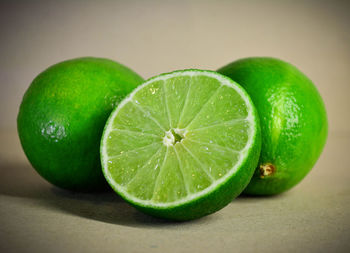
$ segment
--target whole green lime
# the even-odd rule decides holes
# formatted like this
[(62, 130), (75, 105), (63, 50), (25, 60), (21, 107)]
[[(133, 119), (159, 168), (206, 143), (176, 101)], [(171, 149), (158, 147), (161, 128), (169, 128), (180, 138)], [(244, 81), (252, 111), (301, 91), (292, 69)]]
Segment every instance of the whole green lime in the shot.
[(105, 189), (107, 186), (101, 170), (99, 151), (99, 145), (105, 123), (112, 109), (128, 94), (143, 81), (141, 77), (126, 67), (116, 62), (107, 59), (87, 57), (68, 60), (49, 67), (35, 78), (26, 92), (21, 103), (17, 120), (18, 132), (23, 149), (28, 159), (39, 174), (54, 185), (67, 189), (81, 191), (91, 191)]
[(231, 63), (219, 69), (218, 72), (228, 76), (246, 89), (257, 109), (260, 117), (262, 136), (262, 148), (258, 166), (251, 181), (245, 190), (246, 194), (263, 195), (278, 194), (291, 188), (301, 181), (313, 167), (321, 153), (326, 141), (328, 128), (327, 117), (325, 107), (321, 97), (313, 83), (301, 72), (291, 64), (274, 58), (246, 58)]

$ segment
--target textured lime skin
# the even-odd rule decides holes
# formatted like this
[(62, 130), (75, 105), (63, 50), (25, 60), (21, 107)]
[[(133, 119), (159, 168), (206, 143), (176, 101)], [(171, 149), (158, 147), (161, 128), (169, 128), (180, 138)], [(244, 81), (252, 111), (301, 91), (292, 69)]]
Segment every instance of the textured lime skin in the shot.
[(107, 189), (107, 185), (102, 174), (99, 155), (99, 145), (104, 125), (112, 109), (129, 93), (144, 80), (131, 70), (120, 64), (107, 59), (87, 57), (68, 60), (49, 67), (35, 78), (26, 92), (21, 103), (17, 121), (18, 132), (24, 152), (32, 165), (42, 177), (56, 186), (67, 189), (81, 191), (90, 191)]
[[(260, 58), (246, 58), (231, 63), (219, 69), (218, 72), (224, 74), (243, 86), (251, 97), (259, 113), (262, 133), (262, 149), (259, 164), (250, 183), (244, 192), (248, 194), (259, 195), (269, 195), (281, 193), (291, 188), (301, 181), (313, 167), (321, 153), (326, 142), (328, 127), (326, 111), (321, 96), (312, 82), (301, 72), (297, 68), (286, 62), (272, 58)], [(262, 176), (260, 166), (272, 164), (275, 171), (269, 175)]]
[[(155, 217), (178, 221), (186, 221), (200, 218), (213, 213), (221, 209), (230, 203), (245, 189), (253, 175), (260, 156), (261, 146), (261, 132), (258, 113), (254, 106), (253, 107), (252, 115), (256, 122), (252, 139), (252, 143), (247, 155), (235, 173), (215, 188), (205, 194), (179, 205), (171, 207), (162, 207), (156, 206), (152, 207), (140, 204), (135, 202), (122, 193), (113, 183), (111, 178), (109, 178), (105, 171), (105, 167), (103, 170), (106, 179), (115, 192), (127, 202), (142, 212)], [(112, 112), (107, 122), (104, 130), (100, 148), (101, 154), (101, 163), (104, 168), (104, 159), (103, 150), (104, 146), (103, 139), (108, 136), (107, 127), (113, 120), (113, 112)], [(212, 71), (193, 69), (189, 69), (185, 70), (178, 70), (171, 73), (188, 71), (205, 72), (214, 72)], [(249, 96), (241, 86), (236, 83), (233, 83), (239, 87), (246, 96), (251, 104), (253, 103)], [(149, 78), (146, 82), (151, 81), (159, 76)], [(170, 72), (158, 75), (161, 76), (171, 74)], [(228, 79), (226, 76), (222, 77)]]

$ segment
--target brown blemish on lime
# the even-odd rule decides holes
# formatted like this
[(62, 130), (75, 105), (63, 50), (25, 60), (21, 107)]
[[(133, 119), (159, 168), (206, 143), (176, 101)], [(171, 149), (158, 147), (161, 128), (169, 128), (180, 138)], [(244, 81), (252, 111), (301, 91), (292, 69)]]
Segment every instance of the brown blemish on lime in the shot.
[(260, 165), (259, 169), (260, 171), (260, 178), (264, 178), (270, 176), (274, 174), (276, 170), (276, 168), (273, 164), (269, 163), (265, 163), (265, 164)]

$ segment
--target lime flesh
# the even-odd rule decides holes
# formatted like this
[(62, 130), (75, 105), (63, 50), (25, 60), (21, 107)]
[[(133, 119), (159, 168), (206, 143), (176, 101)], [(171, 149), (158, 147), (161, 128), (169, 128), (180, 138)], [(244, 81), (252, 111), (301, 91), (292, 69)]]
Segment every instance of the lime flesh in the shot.
[(260, 148), (260, 131), (258, 119), (255, 109), (249, 97), (242, 88), (231, 80), (215, 72), (196, 70), (184, 70), (162, 75), (152, 78), (133, 91), (112, 113), (105, 127), (101, 143), (101, 158), (104, 175), (114, 190), (135, 207), (151, 215), (178, 220), (185, 220), (197, 218), (219, 210), (240, 194), (250, 180), (258, 160)]
[(258, 111), (260, 117), (262, 136), (262, 146), (259, 164), (253, 177), (244, 193), (255, 195), (269, 195), (281, 193), (290, 189), (297, 184), (305, 177), (315, 164), (321, 153), (326, 142), (328, 126), (326, 111), (322, 98), (314, 85), (304, 74), (291, 64), (274, 58), (257, 57), (243, 59), (230, 63), (217, 71), (229, 77), (240, 84), (248, 92)]

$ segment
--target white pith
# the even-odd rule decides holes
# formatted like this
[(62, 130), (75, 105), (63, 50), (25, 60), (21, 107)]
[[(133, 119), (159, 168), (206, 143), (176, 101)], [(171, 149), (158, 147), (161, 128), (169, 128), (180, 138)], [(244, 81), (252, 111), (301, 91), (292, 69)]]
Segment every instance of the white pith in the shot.
[[(175, 142), (175, 138), (173, 134), (170, 128), (170, 130), (165, 132), (165, 134), (163, 138), (163, 144), (166, 146), (174, 146)], [(185, 129), (173, 128), (174, 132), (179, 135), (185, 137), (187, 130)]]
[[(144, 206), (162, 208), (167, 208), (188, 202), (206, 194), (217, 187), (216, 186), (224, 182), (235, 173), (238, 167), (240, 167), (244, 159), (249, 148), (251, 147), (256, 127), (253, 115), (253, 109), (249, 100), (248, 102), (247, 96), (242, 89), (233, 84), (233, 82), (213, 72), (205, 71), (188, 70), (184, 72), (175, 72), (159, 76), (151, 79), (138, 87), (126, 98), (119, 104), (117, 108), (110, 117), (105, 129), (105, 133), (109, 133), (112, 129), (113, 120), (123, 106), (132, 101), (135, 94), (140, 90), (154, 82), (171, 78), (178, 76), (207, 76), (219, 80), (221, 84), (229, 87), (235, 89), (244, 101), (247, 107), (248, 115), (245, 119), (250, 123), (250, 130), (248, 133), (248, 140), (244, 149), (240, 150), (240, 154), (239, 159), (235, 165), (228, 173), (221, 178), (215, 181), (208, 187), (203, 190), (196, 193), (187, 195), (186, 197), (172, 202), (164, 203), (156, 203), (151, 200), (144, 200), (136, 198), (125, 191), (124, 187), (116, 183), (112, 178), (108, 169), (108, 158), (106, 150), (106, 142), (109, 134), (104, 134), (102, 142), (102, 152), (101, 152), (103, 163), (103, 171), (108, 181), (118, 193), (122, 195), (127, 199), (134, 203)], [(163, 144), (169, 148), (169, 146), (173, 146), (174, 141), (174, 137), (170, 129), (164, 133)], [(185, 136), (187, 129), (178, 129), (174, 129), (175, 133)]]
[(163, 139), (163, 144), (168, 147), (168, 146), (172, 146), (175, 141), (175, 138), (170, 129), (169, 131), (165, 132), (165, 135)]

